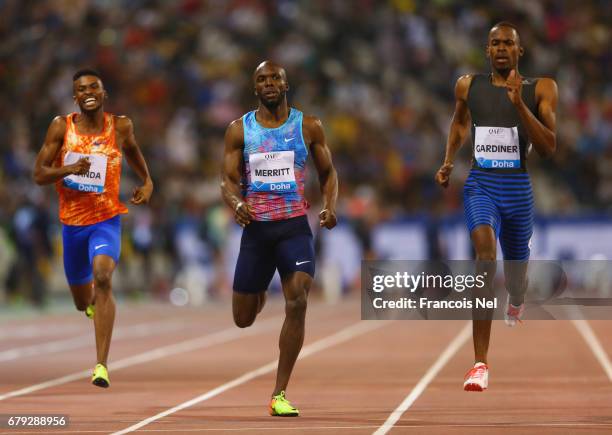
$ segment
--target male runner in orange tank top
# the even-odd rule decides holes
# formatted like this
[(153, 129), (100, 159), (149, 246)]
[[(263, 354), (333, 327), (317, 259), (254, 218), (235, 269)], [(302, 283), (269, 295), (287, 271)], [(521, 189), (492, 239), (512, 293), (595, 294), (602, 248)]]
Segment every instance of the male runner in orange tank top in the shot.
[(115, 304), (111, 289), (112, 275), (120, 255), (120, 215), (129, 212), (119, 200), (119, 192), (122, 157), (124, 152), (127, 162), (144, 183), (134, 191), (131, 201), (134, 205), (147, 203), (154, 188), (145, 160), (135, 139), (132, 121), (128, 117), (104, 113), (103, 102), (108, 97), (98, 73), (92, 70), (80, 70), (73, 77), (74, 102), (79, 106), (80, 112), (54, 118), (47, 132), (45, 140), (36, 160), (33, 176), (36, 183), (40, 185), (55, 183), (59, 198), (59, 214), (63, 227), (64, 267), (74, 302), (78, 310), (86, 312), (87, 316), (94, 319), (97, 356), (97, 363), (92, 376), (92, 384), (107, 388), (110, 384), (107, 369), (107, 361), (115, 314)]

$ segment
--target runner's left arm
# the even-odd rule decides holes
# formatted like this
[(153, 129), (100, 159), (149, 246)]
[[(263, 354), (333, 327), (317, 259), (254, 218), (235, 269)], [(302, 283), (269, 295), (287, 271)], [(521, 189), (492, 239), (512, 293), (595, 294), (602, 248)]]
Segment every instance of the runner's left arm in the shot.
[(337, 173), (332, 161), (331, 152), (326, 142), (325, 136), (322, 124), (318, 118), (310, 116), (304, 116), (303, 125), (306, 134), (314, 164), (318, 173), (320, 187), (324, 202), (323, 209), (319, 214), (320, 222), (320, 226), (329, 229), (335, 227), (337, 222), (336, 211), (336, 205), (338, 193), (338, 180)]
[(117, 129), (121, 134), (121, 136), (125, 138), (122, 145), (123, 152), (129, 165), (137, 174), (143, 183), (142, 185), (134, 190), (131, 202), (136, 205), (140, 204), (144, 204), (148, 202), (153, 191), (153, 183), (149, 173), (148, 167), (135, 137), (133, 123), (128, 117), (120, 116), (117, 119)]
[(508, 92), (508, 96), (517, 109), (521, 122), (527, 131), (529, 139), (540, 156), (545, 158), (553, 155), (556, 150), (556, 109), (558, 97), (558, 92), (556, 82), (549, 78), (542, 78), (538, 80), (535, 91), (538, 104), (538, 112), (537, 116), (531, 112), (524, 102), (521, 95), (522, 79), (513, 69), (509, 76), (506, 85)]

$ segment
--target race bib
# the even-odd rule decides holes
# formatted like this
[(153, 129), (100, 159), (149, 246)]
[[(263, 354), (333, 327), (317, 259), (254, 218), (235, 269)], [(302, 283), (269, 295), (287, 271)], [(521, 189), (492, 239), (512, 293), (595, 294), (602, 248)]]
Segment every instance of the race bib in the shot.
[(98, 154), (84, 154), (72, 152), (67, 152), (64, 158), (63, 165), (75, 164), (81, 157), (87, 157), (91, 163), (88, 174), (80, 175), (69, 175), (63, 179), (63, 185), (67, 188), (83, 192), (87, 192), (100, 193), (104, 192), (105, 181), (107, 165), (107, 156)]
[(254, 191), (263, 192), (270, 192), (287, 193), (296, 191), (296, 183), (294, 171), (294, 151), (277, 151), (279, 152), (259, 153), (249, 154), (249, 161), (251, 180), (251, 184)]
[(517, 127), (505, 128), (507, 127), (497, 127), (475, 126), (475, 140), (474, 157), (478, 166), (482, 168), (520, 168), (520, 149), (518, 131)]

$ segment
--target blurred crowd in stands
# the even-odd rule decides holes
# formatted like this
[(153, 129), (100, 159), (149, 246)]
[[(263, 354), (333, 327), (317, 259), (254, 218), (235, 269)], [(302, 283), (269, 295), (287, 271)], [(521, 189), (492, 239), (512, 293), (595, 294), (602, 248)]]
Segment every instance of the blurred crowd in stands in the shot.
[[(447, 192), (434, 185), (433, 176), (442, 160), (453, 104), (454, 83), (460, 74), (488, 71), (484, 50), (488, 30), (497, 20), (516, 22), (525, 51), (520, 68), (524, 76), (553, 76), (559, 85), (558, 152), (549, 162), (532, 155), (530, 166), (539, 214), (548, 215), (609, 213), (612, 202), (612, 101), (610, 31), (612, 4), (607, 0), (480, 1), (458, 0), (41, 0), (0, 0), (0, 294), (4, 286), (10, 298), (23, 293), (38, 304), (44, 303), (46, 287), (66, 289), (61, 267), (60, 227), (57, 220), (57, 202), (53, 187), (39, 188), (30, 180), (33, 162), (52, 117), (77, 110), (72, 99), (72, 74), (81, 66), (99, 70), (109, 94), (106, 111), (130, 116), (153, 174), (155, 190), (150, 207), (133, 208), (124, 222), (123, 263), (129, 264), (122, 276), (123, 287), (165, 293), (180, 277), (190, 276), (191, 265), (203, 265), (217, 271), (231, 268), (220, 266), (232, 218), (221, 203), (218, 185), (224, 130), (228, 123), (256, 106), (251, 79), (252, 71), (263, 59), (272, 59), (287, 67), (291, 105), (322, 119), (340, 178), (339, 214), (367, 239), (367, 231), (378, 222), (415, 215), (443, 216), (462, 212), (461, 188), (469, 163), (469, 146), (465, 146)], [(125, 200), (138, 181), (125, 166), (122, 195)], [(227, 273), (216, 273), (210, 289), (228, 289)], [(308, 188), (315, 212), (319, 196), (316, 177), (311, 177)]]

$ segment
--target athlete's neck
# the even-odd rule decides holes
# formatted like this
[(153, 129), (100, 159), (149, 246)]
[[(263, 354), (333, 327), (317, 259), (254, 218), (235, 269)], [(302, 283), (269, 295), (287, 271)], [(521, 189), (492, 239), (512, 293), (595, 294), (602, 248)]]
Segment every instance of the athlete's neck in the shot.
[(289, 115), (289, 110), (286, 98), (281, 101), (281, 102), (278, 106), (271, 108), (266, 106), (261, 103), (256, 111), (255, 116), (258, 123), (265, 127), (275, 128), (285, 123)]
[[(504, 87), (508, 77), (512, 69), (507, 69), (501, 70), (493, 69), (491, 75), (491, 82), (493, 86)], [(520, 75), (519, 70), (518, 72), (518, 67), (515, 67), (516, 74)]]
[(91, 134), (100, 132), (104, 127), (104, 111), (102, 107), (96, 110), (91, 112), (81, 112), (77, 117), (76, 122), (78, 125), (80, 132), (84, 134)]

